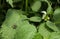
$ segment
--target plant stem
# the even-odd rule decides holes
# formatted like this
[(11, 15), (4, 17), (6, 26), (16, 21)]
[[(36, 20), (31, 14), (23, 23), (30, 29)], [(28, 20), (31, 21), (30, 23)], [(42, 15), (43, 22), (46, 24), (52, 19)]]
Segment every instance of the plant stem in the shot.
[(27, 13), (28, 7), (28, 0), (26, 0), (26, 4), (25, 9)]

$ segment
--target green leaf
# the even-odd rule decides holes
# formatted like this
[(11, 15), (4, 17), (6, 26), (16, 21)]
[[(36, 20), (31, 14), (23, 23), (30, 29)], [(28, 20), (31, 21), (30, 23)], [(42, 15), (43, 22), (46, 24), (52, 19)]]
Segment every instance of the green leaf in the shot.
[(55, 32), (51, 33), (51, 34), (49, 38), (50, 39), (60, 39), (60, 32)]
[(13, 39), (16, 32), (15, 33), (16, 30), (11, 27), (7, 27), (6, 25), (3, 25), (2, 30), (2, 39)]
[(32, 10), (36, 12), (40, 9), (41, 6), (41, 2), (39, 1), (35, 1), (33, 5), (31, 6)]
[(36, 28), (34, 27), (35, 26), (30, 24), (26, 21), (22, 21), (17, 24), (19, 26), (17, 30), (15, 35), (15, 39), (32, 39), (36, 33)]
[(53, 14), (53, 10), (51, 6), (48, 6), (47, 10), (47, 14)]
[(45, 23), (43, 23), (39, 25), (38, 32), (42, 35), (44, 39), (48, 39), (48, 38), (50, 34), (50, 32), (46, 29), (45, 25), (46, 27)]
[(36, 29), (34, 25), (28, 24), (30, 23), (26, 20), (24, 19), (28, 18), (24, 15), (18, 13), (21, 13), (14, 10), (10, 10), (12, 9), (8, 10), (6, 18), (3, 24), (2, 25), (2, 30), (1, 28), (2, 35), (2, 39), (32, 39), (34, 36), (36, 32)]
[(53, 16), (54, 20), (54, 21), (56, 24), (60, 24), (60, 8), (57, 8), (54, 12)]
[(29, 23), (27, 20), (24, 20), (25, 16), (24, 15), (20, 15), (20, 18), (17, 24), (18, 27), (16, 31), (15, 38), (16, 39), (32, 39), (36, 33), (37, 31), (35, 26), (30, 24)]
[(53, 17), (54, 21), (60, 31), (60, 8), (57, 8), (54, 12)]
[(49, 21), (47, 21), (46, 24), (48, 27), (55, 31), (59, 31), (56, 25), (53, 23)]
[(19, 14), (20, 12), (15, 11), (17, 10), (9, 9), (7, 12), (5, 22), (3, 23), (7, 23), (4, 25), (10, 26), (14, 24), (19, 20), (20, 16)]
[(43, 39), (43, 37), (39, 34), (41, 33), (37, 33), (33, 39)]
[(8, 17), (12, 15), (9, 14), (13, 13), (17, 13), (21, 15), (21, 14), (25, 14), (25, 12), (21, 10), (12, 9), (8, 9), (7, 13), (6, 16), (7, 14), (6, 18), (10, 18)]
[[(16, 32), (16, 31), (17, 30), (13, 29), (15, 25), (15, 23), (19, 20), (20, 16), (18, 13), (13, 11), (14, 10), (10, 10), (7, 12), (7, 16), (6, 19), (2, 25), (2, 30), (1, 28), (2, 34), (3, 39), (13, 39)], [(8, 14), (9, 14), (9, 15), (8, 16)]]
[(13, 0), (6, 0), (6, 2), (8, 2), (11, 6), (12, 8), (13, 6)]
[(35, 22), (41, 22), (41, 17), (35, 16), (32, 17), (28, 20)]

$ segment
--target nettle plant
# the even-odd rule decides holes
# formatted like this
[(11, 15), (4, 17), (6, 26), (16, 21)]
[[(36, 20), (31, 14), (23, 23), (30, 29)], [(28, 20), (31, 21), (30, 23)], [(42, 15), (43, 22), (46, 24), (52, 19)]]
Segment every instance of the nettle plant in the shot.
[[(60, 39), (60, 29), (59, 28), (60, 28), (60, 8), (59, 7), (56, 7), (54, 6), (55, 8), (52, 8), (52, 2), (50, 0), (6, 0), (7, 3), (9, 3), (10, 6), (12, 7), (10, 9), (8, 9), (5, 20), (3, 23), (0, 30), (0, 39)], [(58, 0), (58, 1), (60, 1)], [(59, 3), (59, 2), (58, 2)], [(16, 8), (17, 7), (17, 8)]]

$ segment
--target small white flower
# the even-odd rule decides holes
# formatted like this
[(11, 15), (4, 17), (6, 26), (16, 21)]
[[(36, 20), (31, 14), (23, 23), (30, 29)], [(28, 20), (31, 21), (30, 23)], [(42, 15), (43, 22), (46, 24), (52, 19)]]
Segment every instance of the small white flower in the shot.
[(45, 12), (47, 11), (41, 11), (41, 13), (43, 13), (42, 19), (44, 19), (45, 18), (47, 13)]
[(40, 12), (46, 14), (46, 11), (42, 11)]

